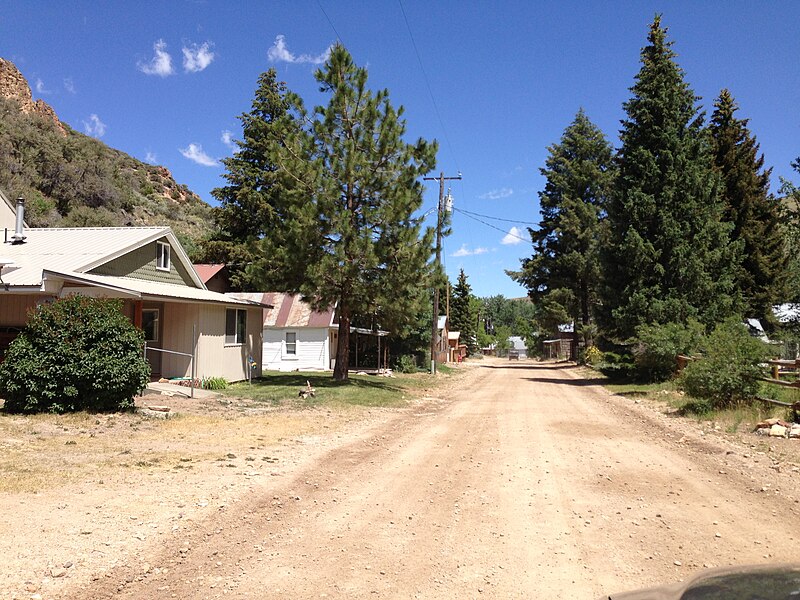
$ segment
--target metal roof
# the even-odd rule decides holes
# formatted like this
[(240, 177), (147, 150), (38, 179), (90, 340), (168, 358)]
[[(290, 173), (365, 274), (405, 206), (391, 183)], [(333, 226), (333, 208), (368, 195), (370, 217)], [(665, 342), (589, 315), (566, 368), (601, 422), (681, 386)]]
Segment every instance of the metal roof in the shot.
[(309, 303), (303, 301), (300, 296), (286, 293), (274, 292), (265, 292), (262, 299), (263, 303), (272, 305), (273, 308), (265, 310), (264, 317), (264, 327), (306, 327), (327, 328), (335, 326), (335, 306), (322, 311), (314, 310)]
[(210, 279), (225, 267), (225, 264), (193, 264), (193, 267), (204, 284), (207, 284)]
[(174, 258), (183, 262), (198, 287), (205, 287), (193, 269), (177, 239), (169, 227), (112, 227), (108, 228), (75, 228), (25, 229), (26, 242), (19, 244), (4, 243), (0, 248), (0, 257), (14, 262), (2, 270), (3, 282), (13, 286), (29, 286), (42, 285), (42, 271), (83, 273), (155, 240), (166, 237), (174, 250)]
[(88, 285), (106, 289), (121, 295), (144, 299), (175, 300), (203, 302), (211, 302), (229, 304), (263, 306), (258, 302), (236, 298), (208, 290), (186, 286), (131, 278), (75, 273), (60, 273), (47, 270), (44, 276), (49, 280), (60, 280), (66, 283), (73, 283), (81, 285)]

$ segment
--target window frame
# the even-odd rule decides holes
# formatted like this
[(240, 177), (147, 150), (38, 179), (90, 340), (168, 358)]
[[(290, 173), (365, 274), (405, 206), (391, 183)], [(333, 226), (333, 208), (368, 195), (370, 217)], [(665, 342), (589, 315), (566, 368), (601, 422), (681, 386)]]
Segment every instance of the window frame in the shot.
[(156, 269), (160, 271), (171, 271), (171, 246), (165, 242), (157, 241), (156, 260)]
[[(291, 359), (296, 359), (298, 355), (297, 354), (297, 332), (291, 331), (286, 331), (284, 337), (284, 357)], [(290, 343), (292, 350), (290, 352), (290, 345), (289, 339), (288, 339), (290, 335), (294, 337), (294, 341)]]
[[(225, 319), (225, 329), (224, 346), (240, 346), (245, 344), (247, 336), (247, 310), (242, 308), (226, 308)], [(229, 315), (233, 315), (232, 320)]]
[[(157, 343), (160, 341), (160, 309), (156, 308), (142, 308), (142, 329), (145, 335), (145, 340), (148, 344), (152, 342)], [(147, 330), (145, 322), (145, 314), (153, 314), (154, 312), (155, 316), (152, 321), (154, 335), (153, 339), (147, 339)]]

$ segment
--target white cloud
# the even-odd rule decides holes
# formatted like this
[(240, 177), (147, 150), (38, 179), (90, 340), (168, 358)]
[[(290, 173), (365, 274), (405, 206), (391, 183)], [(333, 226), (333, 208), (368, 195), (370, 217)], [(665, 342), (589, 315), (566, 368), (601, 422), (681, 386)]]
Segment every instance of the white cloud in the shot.
[(223, 130), (221, 134), (221, 139), (222, 143), (226, 145), (230, 150), (234, 152), (238, 150), (238, 148), (234, 141), (233, 142), (232, 133), (228, 130)]
[(525, 241), (522, 235), (522, 231), (517, 227), (513, 225), (509, 231), (502, 239), (500, 244), (507, 245), (515, 245)]
[(455, 257), (461, 257), (475, 255), (479, 255), (487, 253), (489, 250), (484, 247), (478, 247), (471, 251), (467, 246), (467, 244), (462, 244), (462, 246), (455, 252), (450, 256)]
[(493, 190), (488, 192), (484, 194), (478, 198), (483, 199), (495, 200), (505, 198), (510, 196), (514, 193), (513, 189), (509, 188), (502, 188), (498, 190)]
[(209, 42), (205, 42), (200, 45), (194, 44), (182, 47), (183, 59), (183, 67), (185, 72), (189, 73), (200, 72), (210, 65), (213, 60), (215, 55), (211, 48), (213, 44)]
[(153, 165), (158, 164), (158, 160), (156, 154), (153, 152), (147, 149), (144, 161), (148, 163)]
[(190, 143), (187, 147), (179, 150), (184, 157), (200, 165), (211, 167), (218, 166), (218, 162), (213, 158), (203, 151), (201, 144)]
[(285, 36), (281, 35), (277, 35), (273, 46), (269, 48), (267, 55), (270, 61), (275, 62), (321, 64), (325, 62), (330, 55), (331, 47), (329, 47), (322, 53), (316, 56), (305, 54), (297, 56), (291, 53), (288, 49), (285, 42)]
[(71, 78), (66, 78), (63, 80), (63, 84), (66, 91), (71, 94), (76, 94), (76, 90), (73, 79)]
[(100, 119), (97, 114), (90, 114), (88, 121), (83, 121), (85, 133), (90, 136), (97, 138), (101, 138), (106, 132), (106, 126)]
[(172, 57), (166, 50), (167, 44), (161, 39), (155, 42), (153, 47), (154, 51), (154, 57), (148, 62), (138, 62), (137, 66), (140, 71), (148, 75), (157, 75), (161, 77), (166, 77), (173, 74), (174, 70), (172, 64)]
[(37, 93), (42, 94), (47, 94), (51, 93), (48, 89), (47, 91), (45, 84), (41, 78), (36, 78), (35, 83), (35, 89)]

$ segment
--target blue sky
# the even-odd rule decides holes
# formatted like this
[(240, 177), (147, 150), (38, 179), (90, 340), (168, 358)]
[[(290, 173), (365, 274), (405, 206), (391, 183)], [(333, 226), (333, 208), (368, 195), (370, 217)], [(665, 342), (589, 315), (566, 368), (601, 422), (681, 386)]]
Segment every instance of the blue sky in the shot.
[[(479, 2), (398, 0), (352, 1), (105, 1), (35, 2), (7, 0), (0, 14), (0, 56), (12, 60), (30, 82), (35, 98), (45, 99), (68, 124), (138, 158), (168, 167), (176, 179), (213, 204), (211, 189), (223, 184), (220, 159), (233, 153), (230, 139), (241, 135), (237, 115), (249, 109), (258, 75), (272, 66), (310, 108), (322, 101), (312, 75), (327, 48), (340, 38), (359, 64), (368, 67), (372, 89), (389, 88), (392, 103), (405, 106), (409, 138), (438, 139), (441, 145), (435, 174), (464, 175), (451, 186), (457, 212), (453, 214), (453, 234), (445, 240), (444, 262), (452, 280), (463, 267), (476, 295), (523, 296), (526, 292), (504, 274), (532, 252), (526, 227), (539, 219), (537, 193), (544, 185), (539, 172), (548, 152), (581, 106), (616, 147), (622, 108), (639, 67), (639, 54), (654, 14), (660, 11), (686, 77), (709, 115), (720, 88), (729, 87), (773, 171), (773, 191), (780, 176), (800, 180), (788, 163), (800, 154), (800, 35), (800, 3), (727, 1), (631, 2)], [(439, 184), (429, 181), (423, 211), (435, 207)]]

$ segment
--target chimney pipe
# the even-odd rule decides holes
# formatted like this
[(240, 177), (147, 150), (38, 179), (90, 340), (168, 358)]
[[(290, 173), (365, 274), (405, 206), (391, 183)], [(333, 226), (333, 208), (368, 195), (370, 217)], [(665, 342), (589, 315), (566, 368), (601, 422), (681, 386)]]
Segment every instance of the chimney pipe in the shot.
[(24, 214), (25, 200), (21, 197), (19, 197), (16, 202), (16, 218), (15, 233), (11, 237), (11, 244), (20, 244), (25, 242), (26, 237), (23, 232), (24, 226)]

